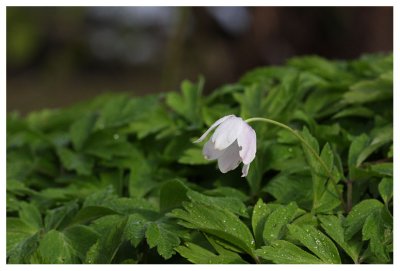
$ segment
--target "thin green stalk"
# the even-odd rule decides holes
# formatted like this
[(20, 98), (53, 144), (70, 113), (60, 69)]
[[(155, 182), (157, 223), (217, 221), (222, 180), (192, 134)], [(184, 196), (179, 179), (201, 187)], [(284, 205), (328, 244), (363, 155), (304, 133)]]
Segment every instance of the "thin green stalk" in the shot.
[(327, 173), (329, 177), (329, 179), (332, 183), (335, 188), (336, 192), (340, 198), (342, 203), (343, 209), (346, 210), (345, 205), (343, 198), (334, 181), (331, 171), (325, 163), (315, 151), (304, 139), (297, 131), (286, 125), (276, 121), (270, 119), (264, 118), (254, 117), (256, 118), (250, 118), (246, 120), (244, 120), (248, 123), (258, 121), (269, 123), (280, 127), (285, 129), (289, 131), (301, 141), (310, 151), (316, 158), (322, 166)]

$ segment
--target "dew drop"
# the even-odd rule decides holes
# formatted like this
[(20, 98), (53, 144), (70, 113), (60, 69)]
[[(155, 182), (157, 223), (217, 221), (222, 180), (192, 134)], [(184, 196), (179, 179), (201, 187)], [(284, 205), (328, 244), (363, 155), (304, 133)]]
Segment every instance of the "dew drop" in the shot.
[(114, 134), (113, 136), (114, 140), (118, 140), (120, 136), (118, 135), (120, 134)]

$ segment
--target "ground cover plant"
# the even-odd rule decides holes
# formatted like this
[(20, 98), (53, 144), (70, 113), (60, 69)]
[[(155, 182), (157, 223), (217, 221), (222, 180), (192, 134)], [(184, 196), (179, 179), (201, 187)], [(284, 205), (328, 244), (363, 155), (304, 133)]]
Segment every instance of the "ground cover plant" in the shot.
[[(249, 263), (392, 263), (393, 207), (393, 88), (392, 55), (367, 55), (353, 61), (329, 61), (315, 56), (292, 58), (284, 66), (264, 67), (249, 71), (236, 83), (222, 86), (208, 95), (202, 93), (206, 79), (200, 78), (197, 82), (182, 81), (181, 90), (140, 97), (124, 94), (108, 94), (67, 108), (34, 112), (23, 118), (15, 112), (7, 116), (7, 263), (212, 263), (244, 264)], [(204, 159), (202, 152), (203, 143), (193, 144), (215, 120), (231, 114), (247, 119), (257, 117), (269, 118), (294, 128), (306, 143), (301, 142), (289, 131), (267, 123), (256, 122), (250, 123), (257, 135), (257, 152), (246, 177), (241, 177), (241, 168), (223, 174), (218, 170), (215, 162)], [(321, 166), (321, 160), (328, 167), (329, 173)]]

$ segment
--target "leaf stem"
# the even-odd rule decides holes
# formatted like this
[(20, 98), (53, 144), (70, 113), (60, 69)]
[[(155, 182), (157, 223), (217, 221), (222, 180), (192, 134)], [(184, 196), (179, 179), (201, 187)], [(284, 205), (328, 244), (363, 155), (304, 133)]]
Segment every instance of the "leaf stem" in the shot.
[(347, 208), (346, 210), (348, 214), (351, 211), (352, 207), (352, 193), (353, 183), (351, 179), (347, 179), (346, 181), (347, 187)]
[(346, 210), (344, 200), (334, 181), (331, 170), (330, 171), (328, 167), (325, 163), (317, 153), (305, 140), (299, 133), (299, 132), (284, 124), (270, 119), (264, 118), (257, 117), (253, 118), (250, 118), (246, 120), (244, 120), (248, 123), (258, 121), (268, 123), (280, 127), (289, 131), (300, 140), (303, 145), (306, 146), (319, 162), (322, 166), (328, 175), (328, 180), (330, 180), (335, 188), (336, 192), (340, 199), (342, 204), (343, 209)]

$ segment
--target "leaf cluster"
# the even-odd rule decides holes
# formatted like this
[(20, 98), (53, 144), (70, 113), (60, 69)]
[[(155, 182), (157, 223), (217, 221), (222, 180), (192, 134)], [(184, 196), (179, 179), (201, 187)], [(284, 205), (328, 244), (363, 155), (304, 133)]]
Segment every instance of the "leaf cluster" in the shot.
[[(236, 83), (222, 86), (208, 95), (202, 94), (204, 79), (200, 78), (197, 83), (183, 81), (180, 91), (137, 97), (126, 94), (109, 94), (62, 109), (46, 109), (21, 117), (16, 112), (7, 116), (7, 263), (199, 263), (224, 264), (267, 263), (393, 263), (393, 60), (392, 55), (368, 55), (352, 61), (331, 61), (315, 56), (292, 58), (284, 66), (259, 68), (248, 72)], [(239, 169), (222, 175), (215, 164), (204, 159), (201, 152), (201, 145), (192, 144), (217, 118), (234, 113), (243, 118), (264, 117), (283, 122), (297, 131), (305, 140), (304, 144), (287, 131), (264, 123), (252, 124), (257, 133), (257, 154), (246, 179), (240, 177)]]

